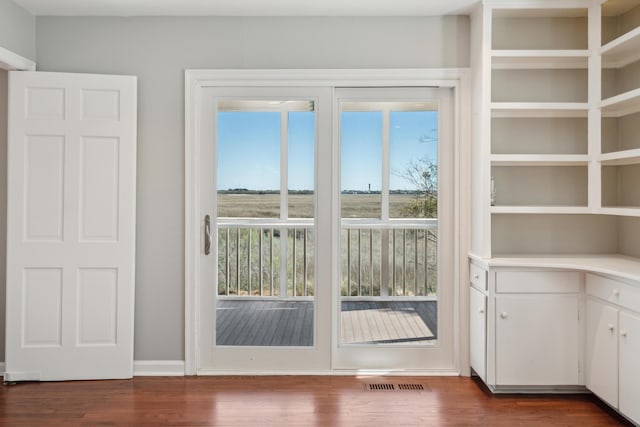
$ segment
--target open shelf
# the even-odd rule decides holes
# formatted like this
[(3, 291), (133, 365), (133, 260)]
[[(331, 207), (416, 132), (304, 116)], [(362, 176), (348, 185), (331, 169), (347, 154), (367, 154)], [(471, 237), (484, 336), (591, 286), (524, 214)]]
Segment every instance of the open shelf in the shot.
[(492, 50), (492, 69), (586, 69), (588, 64), (588, 58), (589, 54), (588, 50)]
[(556, 154), (552, 155), (542, 154), (493, 154), (491, 157), (491, 162), (493, 166), (574, 166), (587, 165), (589, 160), (588, 155), (574, 155)]
[(609, 153), (605, 153), (600, 156), (600, 160), (601, 164), (606, 166), (627, 165), (640, 164), (640, 149), (632, 149), (630, 150), (618, 151)]
[[(603, 3), (601, 11), (602, 12), (601, 27), (601, 43), (603, 47), (607, 47), (607, 51), (611, 49), (617, 49), (617, 46), (627, 44), (629, 39), (633, 38), (632, 34), (636, 28), (640, 27), (640, 0), (608, 0)], [(623, 49), (628, 50), (624, 46)]]
[(629, 64), (639, 59), (640, 59), (640, 26), (606, 44), (601, 48), (602, 62), (604, 67), (609, 68), (619, 68)]
[(636, 149), (640, 149), (640, 112), (618, 117), (603, 117), (601, 121), (601, 152), (603, 156), (601, 160), (607, 161), (620, 159), (637, 157), (637, 153)]
[(618, 252), (618, 218), (610, 215), (594, 215), (586, 208), (582, 209), (553, 207), (547, 210), (540, 207), (536, 207), (527, 212), (521, 207), (522, 213), (515, 215), (510, 212), (497, 212), (491, 216), (492, 253), (513, 255), (522, 254), (583, 254), (591, 254), (614, 253)]
[(638, 191), (638, 184), (640, 181), (640, 164), (625, 164), (621, 165), (603, 165), (601, 173), (602, 187), (602, 208), (625, 208), (640, 209), (640, 191)]
[(535, 50), (564, 50), (587, 49), (588, 39), (587, 9), (583, 7), (571, 8), (526, 8), (522, 9), (509, 7), (509, 3), (505, 2), (493, 10), (492, 23), (492, 49)]
[(492, 74), (491, 97), (492, 102), (516, 102), (539, 103), (585, 103), (589, 100), (587, 96), (588, 88), (588, 73), (586, 69), (580, 69), (539, 68), (535, 69), (494, 69)]
[(506, 206), (538, 206), (544, 209), (554, 207), (588, 207), (588, 168), (585, 161), (578, 164), (572, 163), (568, 165), (531, 163), (530, 165), (510, 162), (506, 165), (498, 164), (492, 164), (491, 175), (494, 179), (495, 193), (495, 207)]
[(638, 88), (601, 101), (602, 116), (606, 117), (618, 117), (634, 113), (640, 111), (640, 88)]
[[(492, 118), (491, 123), (491, 153), (496, 154), (519, 155), (588, 155), (588, 122), (586, 117), (574, 118), (548, 117), (550, 118)], [(610, 132), (612, 141), (619, 135), (614, 132)], [(620, 119), (608, 119), (611, 121)]]
[(640, 217), (640, 208), (636, 207), (604, 207), (600, 209), (599, 208), (598, 213), (606, 215), (624, 216), (633, 217)]
[(491, 206), (491, 214), (566, 214), (587, 214), (592, 212), (588, 207), (578, 206)]
[(506, 117), (554, 118), (565, 117), (563, 118), (580, 117), (587, 117), (588, 103), (576, 102), (559, 103), (553, 102), (491, 102), (492, 116), (497, 118)]

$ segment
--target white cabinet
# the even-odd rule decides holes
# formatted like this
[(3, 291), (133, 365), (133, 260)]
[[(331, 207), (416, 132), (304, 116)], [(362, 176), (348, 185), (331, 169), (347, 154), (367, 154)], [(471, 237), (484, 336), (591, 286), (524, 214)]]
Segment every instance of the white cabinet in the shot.
[(487, 298), (482, 292), (472, 287), (470, 290), (470, 366), (483, 381), (486, 381), (486, 320)]
[(578, 296), (574, 294), (505, 294), (496, 296), (495, 317), (496, 330), (495, 375), (496, 385), (550, 386), (579, 384), (578, 357), (578, 338), (579, 334), (578, 317)]
[(587, 303), (586, 336), (586, 384), (588, 389), (634, 422), (640, 422), (640, 369), (637, 356), (640, 355), (640, 315), (630, 312), (630, 310), (639, 311), (640, 307), (637, 303), (640, 296), (640, 288), (632, 285), (597, 275), (587, 274), (586, 281)]
[(617, 407), (618, 401), (618, 310), (595, 300), (589, 299), (586, 304), (586, 370), (585, 374), (586, 386), (603, 400), (612, 406)]
[(470, 366), (495, 392), (532, 389), (555, 389), (559, 386), (576, 386), (582, 384), (579, 369), (580, 351), (580, 333), (579, 314), (582, 277), (580, 272), (552, 269), (524, 268), (491, 268), (484, 270), (472, 262), (469, 312), (470, 316)]
[(639, 362), (640, 352), (640, 317), (635, 316), (621, 311), (619, 320), (620, 334), (619, 353), (619, 369), (620, 373), (619, 386), (619, 410), (625, 415), (637, 423), (640, 423), (640, 366)]

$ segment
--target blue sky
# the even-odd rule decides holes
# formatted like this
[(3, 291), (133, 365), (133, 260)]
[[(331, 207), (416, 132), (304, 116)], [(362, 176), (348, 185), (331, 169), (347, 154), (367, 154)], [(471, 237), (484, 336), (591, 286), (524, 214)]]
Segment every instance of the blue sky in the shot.
[[(279, 188), (280, 176), (280, 112), (219, 112), (218, 117), (218, 189), (244, 188), (256, 190), (274, 190)], [(371, 191), (379, 191), (381, 186), (382, 136), (382, 112), (343, 112), (341, 118), (341, 138), (342, 190), (367, 190), (371, 184)], [(433, 137), (437, 136), (437, 112), (392, 112), (390, 119), (390, 188), (412, 190), (411, 186), (397, 174), (405, 170), (410, 161), (426, 157), (437, 161), (437, 144), (433, 142), (419, 142), (422, 136)], [(291, 112), (289, 116), (289, 190), (313, 190), (314, 174), (314, 153), (315, 117), (313, 112)]]

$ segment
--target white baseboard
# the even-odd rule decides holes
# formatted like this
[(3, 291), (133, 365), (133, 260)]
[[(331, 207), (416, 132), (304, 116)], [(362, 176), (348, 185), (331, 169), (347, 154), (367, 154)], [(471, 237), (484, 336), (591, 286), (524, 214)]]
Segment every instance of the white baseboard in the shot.
[(181, 360), (140, 360), (138, 361), (134, 361), (134, 376), (185, 376), (185, 362)]
[[(134, 361), (134, 376), (184, 376), (184, 361), (178, 360), (162, 360), (158, 361)], [(5, 362), (0, 362), (0, 377), (4, 377), (5, 369)]]

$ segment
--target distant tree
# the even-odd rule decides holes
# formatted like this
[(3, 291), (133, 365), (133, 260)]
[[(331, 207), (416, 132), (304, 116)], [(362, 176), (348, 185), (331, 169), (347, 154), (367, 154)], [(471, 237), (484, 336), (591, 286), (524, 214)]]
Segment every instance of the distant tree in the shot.
[(421, 218), (437, 218), (438, 182), (438, 166), (436, 162), (425, 157), (421, 159), (412, 161), (403, 172), (398, 173), (398, 176), (404, 179), (416, 189), (415, 195), (411, 202), (406, 206), (402, 208), (401, 212), (407, 216)]
[[(405, 180), (415, 189), (414, 196), (410, 202), (400, 210), (403, 216), (417, 218), (438, 218), (438, 166), (437, 161), (425, 156), (425, 157), (410, 162), (404, 171), (394, 173)], [(432, 243), (437, 244), (437, 233), (432, 230), (428, 229), (425, 234), (427, 239)], [(423, 136), (419, 139), (421, 143), (437, 143), (437, 137)], [(436, 283), (438, 279), (433, 279), (429, 283)], [(425, 262), (437, 262), (434, 260), (425, 260)]]

